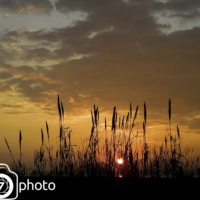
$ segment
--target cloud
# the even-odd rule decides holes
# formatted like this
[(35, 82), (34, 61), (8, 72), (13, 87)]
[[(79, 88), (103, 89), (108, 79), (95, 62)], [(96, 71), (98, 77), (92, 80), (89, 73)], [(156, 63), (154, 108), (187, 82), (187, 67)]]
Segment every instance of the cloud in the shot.
[[(9, 65), (5, 65), (1, 64), (0, 66), (1, 74), (5, 75), (8, 77), (4, 77), (3, 81), (0, 85), (0, 89), (3, 94), (4, 92), (4, 95), (8, 95), (12, 93), (18, 94), (18, 96), (27, 99), (36, 105), (41, 104), (39, 103), (43, 102), (42, 105), (49, 104), (47, 105), (51, 104), (53, 108), (54, 107), (54, 103), (53, 105), (54, 100), (52, 98), (48, 98), (53, 93), (55, 84), (54, 80), (49, 79), (45, 74), (47, 70), (43, 67), (36, 67), (35, 69), (27, 66), (13, 67)], [(57, 81), (56, 80), (57, 84), (57, 87), (59, 85)], [(5, 78), (9, 78), (10, 79), (5, 79)]]
[(11, 0), (0, 0), (0, 7), (1, 9), (5, 9), (7, 11), (18, 13), (25, 13), (29, 11), (39, 13), (47, 13), (52, 11), (53, 7), (53, 6), (50, 1), (46, 0)]
[(90, 97), (90, 95), (79, 94), (78, 96), (83, 97), (83, 98)]
[[(183, 0), (185, 1), (179, 0), (158, 1), (138, 0), (132, 0), (128, 1), (118, 0), (113, 3), (111, 0), (107, 1), (105, 0), (101, 1), (99, 0), (94, 2), (90, 0), (84, 1), (84, 2), (80, 0), (58, 0), (56, 3), (56, 8), (62, 12), (77, 11), (83, 11), (88, 13), (91, 14), (91, 15), (100, 11), (103, 13), (105, 12), (105, 14), (108, 7), (110, 12), (111, 9), (115, 11), (115, 8), (122, 8), (126, 6), (126, 7), (130, 6), (128, 7), (132, 9), (134, 8), (132, 7), (139, 8), (140, 11), (142, 7), (148, 9), (148, 11), (153, 12), (163, 11), (163, 13), (169, 12), (169, 14), (176, 13), (178, 13), (176, 15), (182, 18), (192, 19), (196, 18), (200, 16), (200, 12), (199, 10), (200, 6), (200, 2), (195, 0)], [(122, 9), (118, 9), (118, 11), (122, 11)]]
[[(134, 105), (143, 105), (144, 100), (147, 104), (148, 114), (157, 117), (159, 121), (166, 114), (167, 119), (167, 102), (171, 97), (174, 108), (173, 113), (178, 113), (177, 120), (186, 112), (192, 112), (199, 109), (199, 94), (194, 88), (199, 87), (200, 61), (199, 53), (200, 49), (200, 27), (194, 27), (190, 29), (174, 31), (167, 35), (162, 32), (162, 28), (170, 28), (169, 24), (165, 23), (161, 24), (155, 19), (154, 12), (170, 12), (166, 14), (189, 19), (197, 19), (199, 12), (195, 10), (196, 16), (192, 16), (192, 8), (199, 7), (198, 1), (184, 1), (182, 6), (180, 1), (168, 1), (164, 2), (146, 1), (129, 1), (115, 0), (99, 1), (57, 0), (56, 5), (57, 10), (64, 13), (79, 11), (87, 13), (87, 18), (72, 25), (60, 28), (46, 29), (31, 31), (21, 30), (5, 31), (1, 37), (1, 41), (8, 47), (0, 46), (0, 53), (2, 64), (0, 68), (1, 72), (0, 76), (5, 78), (0, 86), (1, 91), (6, 92), (10, 91), (13, 84), (20, 94), (36, 105), (45, 103), (52, 110), (55, 106), (55, 99), (58, 93), (60, 94), (68, 113), (78, 115), (81, 109), (89, 111), (93, 104), (100, 106), (101, 111), (112, 111), (114, 106), (122, 110), (129, 109), (130, 101)], [(15, 43), (20, 48), (20, 52), (14, 52), (8, 44)], [(156, 110), (160, 112), (159, 116), (154, 114)], [(25, 64), (16, 64), (19, 60)], [(9, 64), (12, 59), (15, 65)], [(142, 113), (142, 106), (140, 108)]]
[(172, 1), (174, 0), (170, 0), (168, 1), (164, 4), (166, 9), (177, 12), (193, 12), (194, 10), (198, 10), (198, 9), (200, 6), (200, 2), (195, 0), (183, 0), (185, 1), (180, 0)]
[(5, 15), (3, 16), (7, 18), (11, 16), (9, 14), (5, 14)]
[(13, 75), (12, 74), (8, 72), (3, 71), (1, 72), (0, 73), (0, 77), (1, 81), (3, 79), (8, 79), (13, 77)]
[(6, 104), (2, 104), (0, 105), (4, 108), (23, 108), (23, 106), (21, 105), (12, 105)]
[(29, 49), (25, 50), (25, 51), (22, 57), (23, 60), (28, 60), (26, 61), (34, 60), (40, 62), (47, 60), (50, 60), (55, 59), (55, 55), (54, 57), (53, 54), (49, 49), (45, 48), (39, 48), (35, 47), (37, 48)]
[(74, 99), (73, 97), (69, 97), (68, 103), (69, 102), (71, 104), (73, 104), (75, 100)]

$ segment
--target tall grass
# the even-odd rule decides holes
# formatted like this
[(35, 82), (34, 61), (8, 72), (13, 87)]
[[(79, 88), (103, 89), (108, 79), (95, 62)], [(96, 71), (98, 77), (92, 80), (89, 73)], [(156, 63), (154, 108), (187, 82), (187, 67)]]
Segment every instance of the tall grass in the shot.
[(17, 163), (16, 162), (14, 158), (10, 147), (5, 137), (4, 138), (5, 142), (11, 156), (13, 163), (12, 162), (13, 168), (18, 174), (18, 175), (23, 176), (25, 176), (27, 171), (27, 170), (24, 163), (22, 163), (22, 134), (20, 129), (19, 136), (19, 159)]
[[(46, 127), (47, 143), (44, 139), (44, 133), (41, 128), (41, 144), (39, 150), (36, 150), (34, 154), (34, 168), (31, 172), (30, 176), (47, 176), (66, 177), (70, 176), (87, 177), (116, 177), (120, 176), (125, 177), (134, 177), (143, 178), (147, 177), (166, 178), (182, 178), (187, 176), (194, 177), (200, 175), (200, 156), (194, 156), (192, 151), (188, 148), (182, 149), (182, 140), (180, 136), (180, 131), (177, 125), (176, 135), (172, 135), (171, 126), (171, 101), (169, 98), (168, 107), (168, 129), (164, 141), (160, 146), (156, 145), (152, 147), (148, 145), (146, 137), (148, 135), (147, 130), (147, 108), (146, 103), (144, 103), (143, 110), (144, 115), (143, 128), (143, 133), (141, 137), (138, 132), (136, 120), (139, 107), (136, 106), (134, 117), (133, 115), (132, 106), (130, 102), (130, 109), (126, 116), (118, 116), (117, 109), (115, 106), (113, 109), (111, 130), (108, 130), (107, 121), (105, 117), (105, 138), (103, 142), (99, 139), (99, 115), (100, 115), (98, 107), (94, 105), (91, 111), (91, 131), (89, 137), (83, 141), (82, 146), (76, 147), (77, 151), (73, 150), (76, 145), (72, 144), (71, 139), (73, 133), (70, 127), (66, 127), (64, 123), (65, 119), (63, 103), (60, 100), (59, 94), (57, 98), (58, 113), (59, 119), (59, 146), (55, 153), (53, 152), (53, 148), (50, 142), (50, 133), (48, 124), (46, 121)], [(13, 161), (13, 168), (19, 175), (24, 176), (28, 175), (27, 170), (24, 164), (22, 164), (22, 134), (20, 130), (19, 137), (19, 157), (18, 164), (16, 163), (6, 138), (4, 138), (8, 149)], [(139, 137), (142, 138), (142, 148), (137, 148)], [(117, 162), (119, 158), (123, 160), (122, 165)]]

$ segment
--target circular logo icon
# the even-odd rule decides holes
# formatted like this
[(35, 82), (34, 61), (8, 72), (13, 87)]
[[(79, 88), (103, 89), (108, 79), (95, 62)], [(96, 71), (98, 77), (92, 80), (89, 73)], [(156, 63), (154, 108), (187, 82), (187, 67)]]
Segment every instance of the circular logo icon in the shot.
[(14, 187), (12, 179), (7, 175), (5, 174), (1, 174), (0, 172), (0, 199), (3, 199), (8, 197), (12, 192)]

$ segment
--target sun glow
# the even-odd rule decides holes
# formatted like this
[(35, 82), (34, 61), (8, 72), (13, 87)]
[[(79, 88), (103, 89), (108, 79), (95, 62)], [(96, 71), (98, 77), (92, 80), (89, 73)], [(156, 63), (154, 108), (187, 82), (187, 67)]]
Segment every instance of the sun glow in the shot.
[(117, 162), (119, 165), (123, 164), (123, 159), (122, 158), (118, 158), (117, 161)]

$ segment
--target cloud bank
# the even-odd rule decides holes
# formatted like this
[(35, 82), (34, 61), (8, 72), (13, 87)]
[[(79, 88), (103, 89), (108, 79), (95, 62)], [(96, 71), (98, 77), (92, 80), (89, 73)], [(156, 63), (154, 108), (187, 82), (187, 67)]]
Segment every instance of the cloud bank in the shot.
[[(166, 113), (168, 99), (171, 98), (177, 108), (175, 110), (177, 119), (187, 113), (191, 118), (200, 112), (198, 87), (200, 86), (199, 78), (200, 72), (200, 59), (199, 55), (200, 49), (200, 26), (189, 28), (185, 25), (186, 29), (173, 31), (167, 34), (162, 30), (169, 30), (173, 27), (167, 22), (162, 24), (156, 16), (172, 18), (178, 23), (200, 21), (200, 2), (194, 0), (160, 1), (132, 0), (126, 1), (114, 0), (57, 0), (55, 4), (56, 12), (60, 12), (66, 15), (79, 11), (88, 16), (82, 20), (78, 20), (69, 26), (60, 28), (33, 30), (7, 30), (1, 33), (0, 57), (1, 61), (0, 68), (0, 89), (2, 96), (12, 92), (14, 86), (16, 94), (28, 99), (36, 105), (46, 104), (52, 111), (55, 106), (56, 93), (60, 93), (68, 114), (77, 115), (81, 112), (89, 112), (94, 104), (98, 104), (103, 111), (111, 111), (115, 105), (123, 110), (128, 108), (130, 101), (134, 105), (141, 105), (141, 110), (144, 100), (149, 106), (149, 111), (152, 116), (158, 112), (159, 117)], [(41, 1), (30, 0), (6, 1), (0, 0), (0, 7), (20, 15), (28, 11), (44, 13), (53, 11), (53, 3), (47, 0)], [(192, 123), (198, 124), (198, 119)]]

